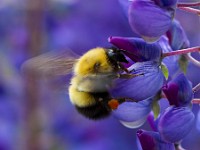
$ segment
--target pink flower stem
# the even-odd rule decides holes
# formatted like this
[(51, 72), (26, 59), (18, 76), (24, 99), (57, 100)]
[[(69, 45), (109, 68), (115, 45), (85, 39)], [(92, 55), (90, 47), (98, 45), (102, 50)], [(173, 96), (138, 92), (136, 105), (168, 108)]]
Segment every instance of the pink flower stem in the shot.
[(193, 99), (192, 102), (192, 104), (200, 104), (200, 99)]
[(198, 52), (199, 51), (200, 53), (200, 46), (196, 47), (195, 47), (184, 49), (179, 50), (165, 53), (162, 54), (163, 59), (165, 57), (176, 55), (178, 55), (185, 54), (193, 52)]
[(200, 2), (194, 2), (192, 3), (179, 3), (178, 2), (177, 7), (187, 7), (200, 6)]
[[(193, 94), (194, 93), (200, 90), (200, 83), (198, 84), (191, 90), (193, 90)], [(192, 104), (200, 104), (200, 99), (196, 98), (192, 100)]]
[(191, 53), (188, 53), (186, 56), (186, 57), (190, 62), (199, 67), (200, 67), (200, 61), (197, 60), (191, 56)]
[(194, 93), (200, 90), (200, 83), (198, 84), (191, 90), (193, 90), (193, 94)]
[(175, 146), (175, 150), (185, 150), (179, 143), (175, 143), (174, 146)]
[(178, 7), (178, 8), (187, 12), (195, 14), (200, 16), (200, 10), (198, 9), (193, 8), (189, 7)]

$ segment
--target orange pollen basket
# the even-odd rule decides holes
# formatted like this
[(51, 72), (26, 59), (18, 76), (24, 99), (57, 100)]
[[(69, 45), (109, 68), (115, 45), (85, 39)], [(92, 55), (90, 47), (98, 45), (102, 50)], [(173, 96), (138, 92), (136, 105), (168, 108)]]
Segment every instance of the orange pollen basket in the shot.
[(118, 100), (114, 99), (112, 99), (108, 102), (108, 106), (113, 110), (117, 109), (119, 105), (119, 104)]

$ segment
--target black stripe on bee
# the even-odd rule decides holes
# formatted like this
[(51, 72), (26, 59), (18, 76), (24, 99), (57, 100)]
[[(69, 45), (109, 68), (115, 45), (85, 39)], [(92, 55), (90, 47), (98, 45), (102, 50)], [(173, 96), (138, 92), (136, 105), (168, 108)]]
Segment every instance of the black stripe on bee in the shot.
[(94, 97), (96, 99), (96, 103), (90, 106), (85, 107), (81, 107), (75, 106), (78, 112), (85, 116), (86, 117), (93, 120), (96, 120), (104, 118), (110, 115), (111, 110), (108, 106), (108, 102), (110, 99), (110, 97), (108, 93), (106, 92), (102, 92), (104, 93), (91, 93)]

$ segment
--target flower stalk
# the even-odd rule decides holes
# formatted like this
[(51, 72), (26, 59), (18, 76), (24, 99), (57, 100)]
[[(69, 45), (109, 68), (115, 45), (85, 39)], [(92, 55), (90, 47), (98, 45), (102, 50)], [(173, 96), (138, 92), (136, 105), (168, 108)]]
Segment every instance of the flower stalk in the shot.
[(184, 49), (179, 50), (170, 52), (163, 53), (162, 56), (164, 58), (169, 56), (178, 55), (185, 54), (189, 53), (196, 52), (200, 51), (200, 46), (196, 46), (198, 47), (195, 47)]
[(191, 56), (191, 53), (190, 53), (186, 55), (186, 58), (195, 65), (199, 67), (200, 67), (200, 61), (196, 60), (195, 58)]
[(177, 7), (180, 9), (187, 12), (192, 13), (193, 13), (200, 16), (200, 10), (198, 9), (193, 8), (189, 7)]
[(192, 102), (192, 104), (200, 104), (200, 99), (194, 99), (190, 102)]
[(200, 6), (200, 2), (194, 2), (192, 3), (179, 3), (178, 2), (177, 7), (187, 7)]
[(200, 90), (200, 83), (198, 84), (191, 90), (193, 90), (193, 94), (194, 93)]
[(181, 143), (175, 143), (174, 146), (175, 146), (175, 150), (186, 150), (179, 144)]

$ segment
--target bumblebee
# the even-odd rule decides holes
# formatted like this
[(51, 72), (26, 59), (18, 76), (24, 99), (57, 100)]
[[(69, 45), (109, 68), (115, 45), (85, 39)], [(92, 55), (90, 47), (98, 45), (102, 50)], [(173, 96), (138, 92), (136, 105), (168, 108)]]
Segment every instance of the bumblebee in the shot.
[[(96, 120), (108, 116), (113, 109), (117, 108), (118, 105), (126, 100), (125, 98), (121, 98), (115, 99), (111, 97), (108, 91), (112, 86), (114, 80), (118, 78), (125, 78), (129, 79), (138, 75), (129, 74), (127, 69), (121, 63), (128, 63), (128, 62), (122, 50), (114, 48), (104, 48), (98, 47), (88, 51), (78, 59), (75, 59), (69, 54), (65, 57), (62, 55), (56, 57), (51, 55), (42, 55), (32, 59), (26, 62), (23, 68), (27, 69), (32, 70), (32, 68), (37, 68), (38, 72), (50, 75), (65, 74), (69, 73), (72, 68), (73, 72), (73, 76), (71, 79), (70, 85), (68, 90), (69, 96), (71, 102), (75, 107), (79, 113), (90, 119)], [(121, 73), (125, 71), (127, 73)]]

